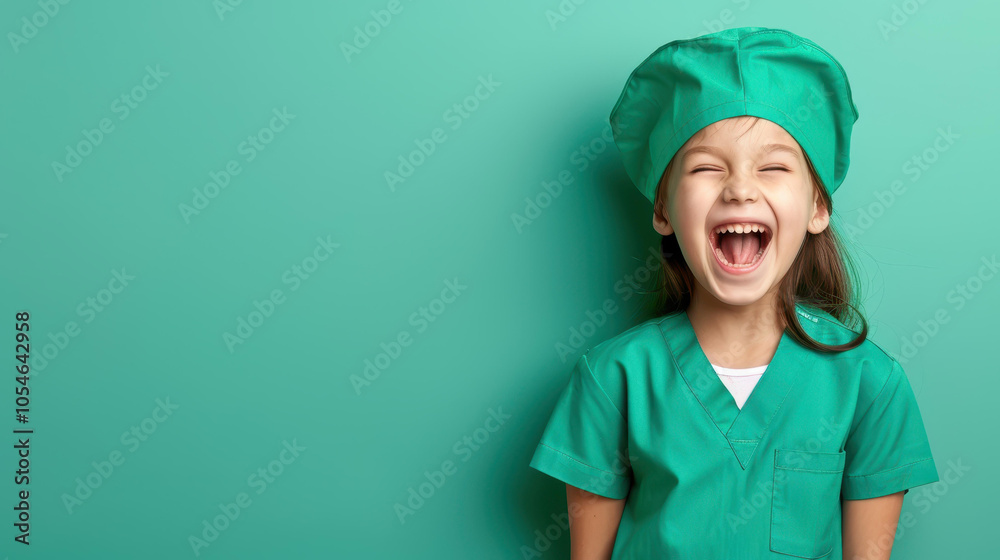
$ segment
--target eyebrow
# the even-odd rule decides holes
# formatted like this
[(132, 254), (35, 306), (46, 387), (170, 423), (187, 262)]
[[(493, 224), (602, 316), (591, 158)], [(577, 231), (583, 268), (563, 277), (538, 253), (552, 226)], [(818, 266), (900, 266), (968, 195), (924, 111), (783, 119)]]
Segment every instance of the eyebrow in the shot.
[[(760, 152), (766, 154), (775, 151), (785, 151), (796, 157), (800, 157), (800, 151), (790, 146), (783, 144), (772, 143), (762, 146)], [(686, 158), (695, 153), (706, 153), (714, 155), (721, 155), (721, 150), (713, 146), (703, 145), (690, 148), (684, 152), (683, 157)]]

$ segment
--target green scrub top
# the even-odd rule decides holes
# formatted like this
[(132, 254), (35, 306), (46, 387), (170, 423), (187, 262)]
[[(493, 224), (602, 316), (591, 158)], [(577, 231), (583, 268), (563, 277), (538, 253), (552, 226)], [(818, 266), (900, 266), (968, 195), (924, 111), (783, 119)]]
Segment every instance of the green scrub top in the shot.
[[(548, 421), (529, 466), (573, 486), (610, 498), (626, 499), (611, 560), (687, 559), (842, 558), (841, 499), (873, 499), (939, 480), (914, 393), (900, 364), (868, 339), (855, 349), (827, 355), (801, 346), (784, 331), (771, 363), (740, 410), (702, 351), (685, 310), (649, 320), (587, 350), (576, 363)], [(796, 305), (802, 327), (813, 339), (830, 344), (846, 343), (856, 335), (824, 310)]]

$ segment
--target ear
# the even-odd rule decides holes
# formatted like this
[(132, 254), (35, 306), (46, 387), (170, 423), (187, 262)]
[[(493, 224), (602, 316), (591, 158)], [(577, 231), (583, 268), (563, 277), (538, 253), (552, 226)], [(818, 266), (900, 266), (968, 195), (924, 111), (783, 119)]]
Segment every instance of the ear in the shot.
[(654, 195), (653, 224), (653, 229), (663, 236), (672, 235), (674, 232), (665, 208), (666, 204), (665, 200), (666, 195), (660, 191), (667, 189), (668, 176), (672, 166), (672, 161), (668, 165), (661, 177)]
[(825, 230), (829, 226), (830, 216), (828, 210), (819, 193), (816, 191), (813, 202), (813, 213), (807, 226), (807, 230), (811, 233), (818, 234)]
[(671, 224), (664, 214), (659, 213), (656, 209), (654, 209), (653, 216), (653, 229), (663, 236), (672, 235), (674, 231)]

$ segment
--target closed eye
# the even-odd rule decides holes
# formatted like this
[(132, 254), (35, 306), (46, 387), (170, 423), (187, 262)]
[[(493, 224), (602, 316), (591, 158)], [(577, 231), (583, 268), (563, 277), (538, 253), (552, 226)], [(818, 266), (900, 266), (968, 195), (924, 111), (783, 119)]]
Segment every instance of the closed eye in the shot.
[[(771, 167), (769, 168), (765, 168), (761, 171), (783, 171), (790, 172), (790, 170), (786, 168), (780, 167)], [(691, 173), (696, 173), (702, 171), (718, 171), (720, 170), (709, 168), (696, 168), (691, 171)]]

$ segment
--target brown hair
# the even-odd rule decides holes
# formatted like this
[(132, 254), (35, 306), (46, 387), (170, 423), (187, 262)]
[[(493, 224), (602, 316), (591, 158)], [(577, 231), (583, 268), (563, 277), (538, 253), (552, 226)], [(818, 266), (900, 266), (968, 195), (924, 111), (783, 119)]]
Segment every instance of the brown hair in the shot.
[[(808, 233), (793, 263), (778, 287), (779, 312), (784, 324), (790, 331), (791, 337), (804, 346), (822, 352), (842, 352), (859, 346), (867, 337), (868, 326), (863, 314), (852, 304), (861, 296), (853, 291), (852, 277), (856, 275), (856, 270), (844, 248), (832, 221), (833, 206), (831, 197), (823, 187), (808, 156), (804, 154), (814, 188), (831, 215), (831, 220), (826, 229), (818, 234)], [(648, 310), (658, 316), (686, 310), (690, 302), (695, 280), (681, 252), (675, 235), (668, 235), (661, 238), (661, 256), (662, 278), (653, 277), (657, 284), (651, 291), (654, 297), (647, 299)], [(811, 338), (803, 329), (797, 320), (795, 306), (799, 302), (827, 312), (846, 326), (846, 318), (850, 310), (860, 321), (862, 329), (855, 339), (843, 345), (828, 345)], [(658, 184), (654, 202), (654, 212), (664, 216), (664, 192), (674, 160), (672, 158)], [(760, 119), (755, 117), (750, 130)]]

